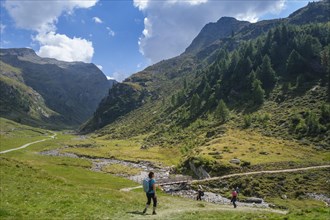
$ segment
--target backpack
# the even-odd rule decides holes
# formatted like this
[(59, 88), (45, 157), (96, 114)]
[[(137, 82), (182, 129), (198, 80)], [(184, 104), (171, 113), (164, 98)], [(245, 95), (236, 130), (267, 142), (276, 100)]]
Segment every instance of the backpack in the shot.
[(150, 186), (149, 182), (150, 184), (150, 179), (149, 178), (145, 178), (142, 183), (144, 191), (145, 193), (146, 191), (146, 193), (150, 191), (150, 187), (149, 184)]

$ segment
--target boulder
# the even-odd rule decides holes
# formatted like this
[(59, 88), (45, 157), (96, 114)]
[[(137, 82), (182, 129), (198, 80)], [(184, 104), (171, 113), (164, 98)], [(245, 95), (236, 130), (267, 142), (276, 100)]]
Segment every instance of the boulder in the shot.
[(242, 162), (238, 159), (232, 159), (231, 158), (230, 163), (236, 164), (240, 164)]
[(254, 197), (249, 197), (251, 198), (247, 198), (243, 201), (247, 203), (252, 203), (259, 204), (263, 203), (263, 199)]

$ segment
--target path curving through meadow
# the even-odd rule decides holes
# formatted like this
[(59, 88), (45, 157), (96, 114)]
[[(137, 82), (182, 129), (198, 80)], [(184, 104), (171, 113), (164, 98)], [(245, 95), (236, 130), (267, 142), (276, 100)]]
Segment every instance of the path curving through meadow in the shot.
[(43, 142), (47, 140), (54, 139), (57, 135), (57, 134), (53, 132), (52, 131), (53, 135), (50, 135), (49, 138), (36, 141), (25, 144), (17, 148), (10, 149), (6, 150), (0, 152), (0, 154), (8, 153), (9, 152), (18, 150), (23, 149), (31, 145), (38, 143)]

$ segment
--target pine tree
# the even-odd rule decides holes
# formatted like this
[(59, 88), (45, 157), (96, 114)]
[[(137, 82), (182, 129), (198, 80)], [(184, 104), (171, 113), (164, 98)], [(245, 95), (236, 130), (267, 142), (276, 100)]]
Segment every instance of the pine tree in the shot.
[(263, 103), (264, 101), (265, 91), (262, 89), (260, 80), (256, 79), (254, 79), (254, 81), (252, 83), (252, 96), (254, 103), (255, 104), (259, 105)]
[(176, 99), (177, 101), (176, 96), (174, 93), (171, 98), (171, 103), (174, 108), (176, 105)]
[(211, 94), (212, 93), (212, 89), (207, 81), (205, 84), (205, 86), (202, 93), (202, 98), (203, 100), (207, 100)]
[(269, 54), (270, 52), (272, 41), (272, 31), (270, 31), (272, 30), (268, 31), (267, 35), (262, 51), (263, 54)]
[(286, 66), (287, 72), (292, 78), (292, 76), (295, 77), (300, 74), (304, 72), (305, 62), (303, 58), (297, 51), (293, 49), (289, 56), (287, 60), (287, 64)]
[(229, 110), (226, 105), (224, 101), (221, 99), (219, 102), (217, 107), (215, 111), (215, 117), (219, 119), (221, 123), (223, 123), (229, 120), (230, 113)]
[(192, 98), (190, 105), (190, 113), (192, 117), (194, 117), (199, 113), (201, 106), (201, 100), (198, 94), (196, 93), (195, 93)]
[(268, 55), (265, 55), (263, 58), (262, 64), (260, 66), (258, 70), (258, 77), (262, 83), (262, 85), (264, 89), (268, 93), (274, 88), (276, 81), (276, 74), (272, 67), (271, 62), (271, 61)]

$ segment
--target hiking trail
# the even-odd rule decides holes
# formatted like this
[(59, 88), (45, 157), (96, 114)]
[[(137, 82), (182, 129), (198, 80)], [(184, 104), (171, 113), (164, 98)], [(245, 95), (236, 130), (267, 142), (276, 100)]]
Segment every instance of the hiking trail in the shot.
[(36, 141), (25, 144), (17, 148), (10, 149), (6, 150), (0, 152), (0, 154), (8, 153), (9, 152), (18, 150), (23, 149), (31, 145), (42, 142), (47, 141), (45, 140), (56, 139), (54, 138), (58, 135), (57, 134), (53, 132), (52, 131), (53, 135), (50, 135), (49, 138)]

